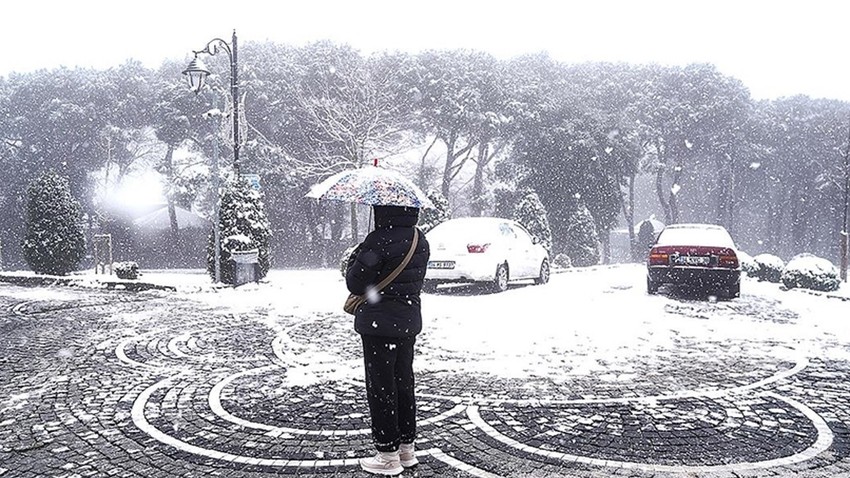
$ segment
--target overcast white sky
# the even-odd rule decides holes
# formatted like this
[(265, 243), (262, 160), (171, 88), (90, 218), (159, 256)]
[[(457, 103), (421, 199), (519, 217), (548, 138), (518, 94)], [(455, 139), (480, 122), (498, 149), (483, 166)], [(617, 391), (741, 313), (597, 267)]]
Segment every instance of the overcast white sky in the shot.
[[(241, 42), (269, 40), (296, 45), (323, 38), (347, 43), (363, 51), (471, 48), (489, 51), (501, 58), (545, 49), (555, 58), (566, 62), (597, 61), (655, 62), (664, 64), (713, 63), (723, 72), (742, 80), (756, 98), (772, 98), (797, 94), (850, 100), (850, 2), (841, 0), (701, 0), (589, 0), (583, 1), (527, 0), (504, 1), (452, 0), (405, 1), (401, 0), (313, 0), (279, 1), (243, 0), (219, 1), (150, 0), (142, 2), (94, 0), (13, 0), (2, 4), (0, 75), (65, 65), (103, 68), (119, 65), (130, 57), (156, 68), (165, 58), (187, 58), (191, 50), (201, 48), (216, 35), (228, 39), (234, 27)], [(239, 63), (252, 61), (243, 55)]]

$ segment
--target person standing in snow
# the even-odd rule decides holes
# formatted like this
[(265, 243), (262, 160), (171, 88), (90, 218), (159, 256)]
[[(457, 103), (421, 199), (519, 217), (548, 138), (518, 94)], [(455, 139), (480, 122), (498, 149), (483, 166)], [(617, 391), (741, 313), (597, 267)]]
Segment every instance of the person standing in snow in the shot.
[[(422, 328), (420, 295), (430, 253), (429, 244), (417, 227), (419, 209), (399, 206), (374, 206), (375, 230), (368, 235), (356, 250), (346, 270), (346, 285), (351, 294), (366, 295), (367, 301), (355, 310), (355, 330), (361, 335), (364, 355), (367, 399), (371, 417), (371, 431), (377, 454), (360, 460), (361, 467), (368, 472), (385, 475), (401, 474), (403, 468), (418, 465), (414, 450), (414, 441), (416, 434), (416, 410), (414, 390), (413, 362), (415, 338)], [(375, 292), (375, 286), (399, 266), (411, 247), (414, 234), (418, 235), (417, 244), (410, 261), (394, 280), (380, 291)]]

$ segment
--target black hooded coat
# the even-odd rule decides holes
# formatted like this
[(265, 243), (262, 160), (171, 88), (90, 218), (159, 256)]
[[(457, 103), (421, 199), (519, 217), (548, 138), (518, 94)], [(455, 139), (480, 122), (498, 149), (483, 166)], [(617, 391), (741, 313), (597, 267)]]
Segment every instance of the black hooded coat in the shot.
[[(362, 335), (390, 337), (409, 337), (417, 335), (422, 328), (420, 295), (430, 253), (429, 245), (424, 235), (415, 226), (418, 221), (418, 209), (398, 206), (374, 206), (375, 230), (369, 233), (357, 250), (355, 258), (346, 271), (346, 286), (351, 293), (367, 296), (367, 301), (355, 311), (355, 330)], [(414, 233), (419, 234), (418, 245), (410, 261), (402, 272), (388, 285), (376, 295), (367, 292), (386, 277), (400, 264), (410, 248)]]

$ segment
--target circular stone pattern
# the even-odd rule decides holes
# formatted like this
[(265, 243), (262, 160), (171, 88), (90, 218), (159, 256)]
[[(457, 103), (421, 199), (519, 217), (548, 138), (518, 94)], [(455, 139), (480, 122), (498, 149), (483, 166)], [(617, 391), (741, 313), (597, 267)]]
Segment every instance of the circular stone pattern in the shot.
[[(286, 371), (282, 369), (270, 369), (260, 374), (244, 375), (233, 380), (221, 393), (221, 404), (226, 411), (234, 416), (274, 427), (299, 429), (305, 431), (356, 431), (367, 435), (370, 423), (363, 384), (340, 381), (305, 387), (287, 385), (284, 378)], [(439, 399), (419, 399), (417, 404), (419, 424), (427, 419), (448, 411), (456, 405), (453, 401)]]
[(817, 438), (817, 430), (801, 412), (774, 398), (757, 396), (722, 399), (697, 398), (620, 404), (592, 404), (543, 408), (522, 406), (481, 407), (480, 416), (499, 432), (517, 441), (539, 449), (620, 462), (645, 462), (647, 456), (652, 456), (652, 462), (664, 465), (705, 466), (764, 461), (794, 455), (812, 445)]

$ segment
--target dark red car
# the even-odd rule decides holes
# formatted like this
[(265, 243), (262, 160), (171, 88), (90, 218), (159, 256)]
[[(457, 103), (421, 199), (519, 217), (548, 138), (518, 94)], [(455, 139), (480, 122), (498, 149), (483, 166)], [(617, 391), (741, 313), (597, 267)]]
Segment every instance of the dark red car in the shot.
[(673, 284), (692, 287), (716, 296), (730, 299), (740, 296), (740, 282), (741, 270), (734, 243), (728, 232), (722, 226), (706, 224), (676, 224), (665, 227), (657, 238), (655, 244), (651, 247), (647, 264), (647, 292), (654, 295), (662, 284)]

